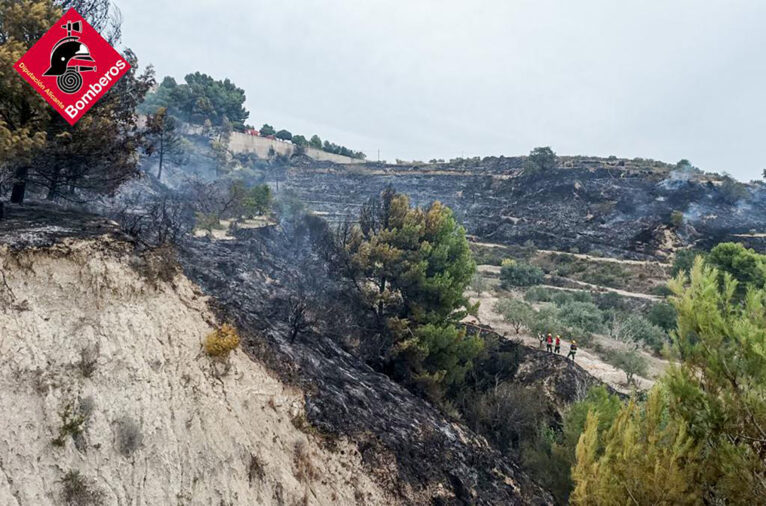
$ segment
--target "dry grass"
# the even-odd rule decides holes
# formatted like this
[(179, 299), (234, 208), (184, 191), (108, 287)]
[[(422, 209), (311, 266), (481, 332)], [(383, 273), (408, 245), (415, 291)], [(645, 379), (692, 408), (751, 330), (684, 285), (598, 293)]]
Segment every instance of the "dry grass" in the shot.
[(309, 482), (316, 479), (318, 473), (312, 462), (311, 458), (309, 445), (305, 441), (301, 440), (296, 443), (294, 448), (293, 463), (293, 474), (300, 482)]
[(99, 344), (85, 347), (80, 350), (80, 358), (76, 365), (83, 377), (90, 378), (96, 370), (97, 361), (100, 350)]
[(52, 445), (59, 447), (65, 446), (68, 437), (70, 436), (75, 440), (81, 436), (84, 430), (84, 425), (89, 413), (79, 409), (76, 412), (72, 403), (68, 403), (63, 408), (60, 415), (62, 425), (59, 429), (59, 434), (52, 441)]
[(265, 466), (261, 459), (255, 455), (251, 453), (249, 466), (248, 471), (248, 478), (251, 485), (255, 480), (262, 481), (265, 477)]
[(103, 492), (96, 489), (83, 477), (79, 471), (73, 470), (69, 470), (64, 476), (61, 481), (63, 486), (62, 493), (62, 498), (65, 505), (70, 506), (94, 506), (103, 504), (104, 496)]
[(132, 263), (135, 270), (150, 284), (156, 289), (160, 283), (170, 283), (181, 270), (176, 250), (172, 245), (162, 245), (147, 251)]

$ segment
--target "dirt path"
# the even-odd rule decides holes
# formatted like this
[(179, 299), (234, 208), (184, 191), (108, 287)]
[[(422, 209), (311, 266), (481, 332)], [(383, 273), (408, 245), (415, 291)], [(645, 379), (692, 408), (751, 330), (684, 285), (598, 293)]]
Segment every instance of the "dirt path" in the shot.
[[(596, 285), (570, 278), (562, 278), (583, 288), (598, 292), (612, 292), (627, 297), (639, 298), (658, 302), (663, 300), (662, 297), (635, 292), (631, 292), (619, 289), (598, 285)], [(501, 267), (492, 265), (477, 265), (478, 272), (486, 274), (490, 274), (495, 276), (499, 276)], [(544, 284), (539, 286), (552, 289), (570, 291), (577, 291), (582, 289), (554, 286)]]
[[(480, 323), (489, 325), (502, 335), (506, 335), (510, 339), (519, 339), (524, 345), (534, 348), (539, 348), (539, 343), (536, 337), (524, 332), (519, 334), (492, 309), (499, 298), (484, 292), (480, 298), (473, 292), (469, 293), (472, 302), (481, 302), (478, 315)], [(576, 362), (592, 375), (621, 392), (630, 393), (631, 388), (625, 384), (626, 376), (623, 371), (607, 363), (593, 351), (582, 347), (577, 351)], [(647, 377), (636, 377), (636, 381), (640, 390), (647, 390), (653, 385), (657, 376), (661, 375), (668, 366), (668, 362), (641, 351), (648, 363), (648, 370)], [(623, 344), (603, 337), (598, 337), (594, 340), (606, 348), (620, 348)], [(565, 340), (562, 344), (562, 355), (568, 353), (569, 347), (569, 342)], [(469, 317), (467, 321), (476, 322), (475, 318)]]
[[(631, 292), (619, 289), (597, 285), (569, 278), (561, 278), (583, 287), (599, 292), (612, 292), (624, 296), (644, 299), (658, 302), (663, 300), (662, 297), (646, 294), (635, 292)], [(551, 288), (567, 289), (566, 288), (547, 285), (542, 285)], [(578, 289), (569, 289), (573, 291)]]
[[(651, 265), (670, 268), (669, 264), (657, 261), (643, 260), (620, 259), (618, 258), (593, 256), (580, 253), (573, 253), (561, 251), (538, 249), (536, 252), (549, 255), (556, 254), (563, 254), (570, 255), (576, 258), (583, 259), (596, 262), (613, 263), (633, 265)], [(471, 243), (480, 246), (492, 248), (507, 248), (507, 245), (496, 243), (491, 243), (476, 241), (471, 241)]]
[(583, 259), (596, 262), (613, 263), (632, 265), (651, 265), (666, 268), (671, 268), (669, 264), (657, 261), (622, 259), (610, 257), (601, 257), (578, 253), (573, 253), (550, 250), (536, 250), (540, 253), (551, 255), (552, 254), (565, 254), (570, 255), (576, 258)]

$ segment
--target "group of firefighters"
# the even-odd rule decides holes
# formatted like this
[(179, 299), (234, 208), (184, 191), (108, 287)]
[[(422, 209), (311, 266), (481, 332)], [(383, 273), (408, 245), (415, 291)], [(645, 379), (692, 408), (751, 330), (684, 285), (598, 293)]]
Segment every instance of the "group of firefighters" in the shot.
[[(545, 351), (559, 354), (561, 349), (561, 339), (559, 335), (553, 337), (551, 333), (545, 334), (539, 332), (538, 337), (541, 350), (544, 342), (547, 350)], [(570, 358), (574, 361), (577, 348), (576, 340), (573, 339), (570, 344), (569, 352), (566, 358)]]

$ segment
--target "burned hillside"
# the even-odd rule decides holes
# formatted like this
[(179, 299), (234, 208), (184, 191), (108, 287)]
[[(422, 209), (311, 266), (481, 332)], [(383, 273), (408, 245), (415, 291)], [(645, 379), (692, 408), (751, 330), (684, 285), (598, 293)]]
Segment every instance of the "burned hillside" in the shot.
[[(367, 164), (363, 166), (329, 168), (308, 163), (298, 164), (286, 171), (286, 187), (293, 189), (311, 208), (334, 221), (355, 215), (363, 202), (390, 184), (421, 206), (437, 199), (450, 206), (469, 232), (484, 241), (507, 244), (520, 244), (531, 239), (538, 247), (563, 251), (596, 252), (604, 255), (631, 258), (666, 258), (674, 248), (692, 245), (708, 246), (711, 241), (731, 240), (732, 235), (766, 231), (766, 189), (760, 184), (745, 185), (719, 176), (692, 176), (665, 164), (591, 158), (560, 158), (556, 168), (531, 175), (524, 174), (522, 158), (501, 158), (412, 166)], [(754, 246), (760, 246), (757, 238), (750, 238)]]
[[(182, 246), (182, 261), (189, 276), (216, 299), (220, 313), (246, 332), (245, 349), (260, 360), (265, 360), (287, 381), (294, 381), (306, 390), (306, 411), (309, 423), (322, 433), (344, 435), (360, 443), (363, 455), (370, 468), (390, 484), (405, 502), (432, 502), (498, 504), (547, 502), (546, 494), (536, 487), (512, 460), (506, 459), (477, 435), (365, 363), (377, 366), (374, 345), (368, 342), (375, 334), (375, 327), (353, 299), (343, 281), (336, 277), (324, 246), (328, 231), (323, 221), (307, 215), (281, 228), (269, 227), (235, 232), (236, 240), (212, 241), (206, 238), (195, 239)], [(537, 387), (546, 393), (548, 416), (555, 420), (563, 407), (581, 398), (589, 387), (599, 383), (581, 369), (559, 357), (546, 356), (507, 341), (475, 368), (498, 373), (495, 380)], [(437, 490), (444, 488), (450, 491), (442, 496)]]

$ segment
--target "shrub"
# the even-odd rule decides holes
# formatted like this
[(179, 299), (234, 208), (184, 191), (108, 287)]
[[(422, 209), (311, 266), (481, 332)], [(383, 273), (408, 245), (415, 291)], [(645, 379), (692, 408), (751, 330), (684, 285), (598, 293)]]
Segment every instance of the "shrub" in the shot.
[(596, 270), (584, 272), (581, 279), (586, 282), (591, 284), (616, 288), (620, 288), (624, 287), (629, 276), (628, 272), (618, 263), (601, 263)]
[(563, 323), (569, 327), (578, 328), (588, 332), (598, 332), (602, 330), (603, 326), (603, 317), (602, 313), (596, 305), (590, 302), (582, 302), (572, 301), (560, 307), (558, 313), (558, 317)]
[(742, 297), (749, 286), (756, 288), (763, 288), (766, 284), (766, 256), (758, 253), (751, 249), (745, 247), (741, 244), (728, 242), (729, 243), (720, 243), (711, 250), (706, 259), (707, 263), (719, 270), (719, 282), (723, 287), (724, 281), (724, 273), (729, 273), (738, 281), (737, 292), (738, 296)]
[(665, 331), (661, 328), (653, 324), (647, 319), (639, 315), (634, 314), (630, 314), (624, 317), (617, 317), (613, 319), (611, 332), (614, 338), (627, 343), (644, 344), (651, 348), (654, 352), (659, 353), (666, 342), (668, 342), (668, 337)]
[(542, 270), (538, 267), (525, 263), (512, 261), (504, 261), (501, 270), (500, 275), (501, 283), (504, 288), (513, 287), (519, 287), (535, 285), (542, 283), (544, 275)]
[(592, 333), (588, 331), (581, 328), (574, 326), (576, 327), (565, 327), (561, 333), (561, 337), (569, 341), (574, 340), (581, 346), (589, 346), (592, 342)]
[(95, 506), (103, 503), (104, 496), (103, 492), (94, 488), (81, 474), (78, 470), (69, 470), (64, 476), (61, 481), (63, 486), (62, 491), (62, 498), (66, 506)]
[(531, 302), (550, 302), (552, 298), (552, 294), (553, 290), (540, 286), (532, 286), (526, 290), (524, 297), (526, 301)]
[(590, 292), (584, 291), (575, 291), (571, 293), (574, 301), (579, 302), (594, 303), (594, 299)]
[(204, 342), (204, 349), (208, 356), (222, 359), (226, 359), (232, 350), (236, 349), (240, 342), (240, 338), (235, 328), (228, 324), (224, 324), (218, 329), (207, 335)]
[(671, 212), (670, 220), (671, 224), (675, 229), (679, 228), (683, 225), (684, 221), (684, 215), (681, 211), (675, 210)]
[(695, 257), (699, 255), (704, 255), (704, 252), (691, 249), (684, 249), (676, 251), (673, 259), (673, 263), (671, 269), (671, 273), (674, 277), (681, 272), (688, 272), (692, 267)]
[(125, 416), (117, 421), (117, 426), (118, 430), (117, 435), (117, 444), (119, 452), (125, 456), (129, 456), (140, 447), (143, 441), (143, 436), (141, 432), (140, 425), (132, 418), (128, 416)]
[(660, 302), (652, 306), (647, 315), (648, 321), (657, 326), (667, 331), (674, 329), (676, 325), (676, 318), (677, 314), (675, 308), (670, 304), (664, 302)]
[(571, 464), (559, 440), (561, 436), (558, 430), (552, 427), (545, 425), (539, 428), (537, 436), (532, 442), (524, 445), (521, 457), (523, 466), (528, 473), (534, 479), (554, 496), (555, 504), (568, 504), (568, 496), (572, 486), (570, 471)]
[(466, 335), (466, 330), (457, 328), (455, 324), (439, 325), (429, 323), (419, 327), (414, 332), (414, 336), (401, 342), (397, 347), (397, 353), (408, 362), (413, 371), (413, 376), (424, 391), (436, 391), (443, 386), (447, 386), (462, 383), (466, 374), (473, 366), (473, 361), (481, 352), (483, 348), (483, 340), (478, 336), (472, 336)]
[(596, 305), (603, 311), (616, 309), (617, 310), (627, 309), (626, 308), (625, 298), (614, 292), (607, 292), (599, 295), (596, 299)]
[(473, 276), (471, 280), (470, 285), (471, 289), (480, 297), (488, 288), (488, 284), (485, 278), (480, 272), (476, 272)]
[(482, 394), (475, 401), (467, 404), (465, 416), (467, 423), (472, 429), (486, 437), (503, 451), (511, 454), (520, 451), (522, 443), (532, 441), (538, 432), (540, 421), (544, 416), (545, 408), (545, 403), (539, 401), (544, 395), (540, 387), (530, 388), (505, 382)]
[(645, 375), (647, 371), (648, 365), (646, 359), (636, 350), (628, 350), (626, 351), (612, 351), (606, 354), (607, 361), (625, 372), (626, 376), (626, 384), (630, 384), (634, 382), (634, 375)]
[(520, 346), (511, 345), (507, 340), (495, 334), (486, 334), (484, 338), (485, 344), (484, 348), (474, 362), (474, 366), (461, 389), (461, 393), (468, 392), (471, 387), (480, 390), (492, 389), (497, 384), (498, 378), (508, 378), (514, 376), (522, 360), (523, 351)]
[(526, 240), (522, 246), (521, 251), (522, 258), (529, 259), (533, 257), (537, 254), (537, 248), (535, 244), (532, 240)]
[(650, 294), (662, 297), (666, 297), (672, 294), (672, 292), (669, 287), (665, 283), (660, 285), (656, 285), (650, 289)]
[(474, 260), (477, 265), (490, 265), (501, 266), (504, 258), (504, 252), (499, 248), (482, 247), (472, 244), (471, 248)]
[(554, 307), (545, 307), (539, 311), (534, 315), (530, 330), (533, 334), (543, 334), (560, 332), (564, 326), (558, 318), (557, 311)]
[(537, 147), (533, 149), (523, 163), (524, 173), (527, 174), (534, 174), (543, 171), (548, 171), (554, 169), (558, 163), (558, 159), (555, 153), (551, 148), (546, 146), (547, 147)]
[(91, 403), (83, 404), (87, 408), (74, 410), (74, 406), (71, 402), (64, 405), (63, 409), (59, 414), (61, 421), (61, 425), (58, 436), (51, 441), (53, 445), (59, 447), (63, 447), (66, 443), (67, 438), (71, 436), (75, 440), (81, 436), (84, 430), (84, 425), (91, 411), (87, 407)]
[(551, 301), (559, 307), (571, 302), (578, 302), (593, 303), (593, 298), (590, 293), (583, 291), (559, 291), (552, 296)]
[(598, 431), (602, 433), (609, 429), (623, 404), (618, 396), (610, 393), (604, 385), (590, 388), (582, 400), (572, 404), (563, 415), (561, 433), (554, 433), (550, 430), (542, 430), (534, 447), (529, 447), (523, 456), (524, 464), (541, 483), (554, 494), (558, 504), (569, 504), (568, 498), (573, 486), (570, 470), (575, 461), (576, 447), (585, 426), (587, 414), (591, 411), (597, 411), (599, 415)]
[(535, 312), (530, 305), (520, 300), (514, 299), (509, 299), (505, 298), (497, 301), (494, 306), (494, 310), (503, 316), (504, 320), (511, 324), (514, 328), (517, 334), (520, 332), (521, 327), (525, 326), (529, 328), (532, 324)]
[(557, 306), (561, 306), (574, 301), (574, 298), (572, 294), (566, 291), (558, 291), (552, 295), (550, 301)]
[(740, 200), (747, 198), (749, 193), (745, 185), (728, 176), (724, 176), (723, 181), (719, 188), (720, 198), (726, 203), (732, 205), (736, 204)]
[(220, 216), (216, 213), (208, 213), (196, 212), (196, 228), (201, 230), (205, 230), (211, 234), (213, 229), (224, 229), (220, 222)]

